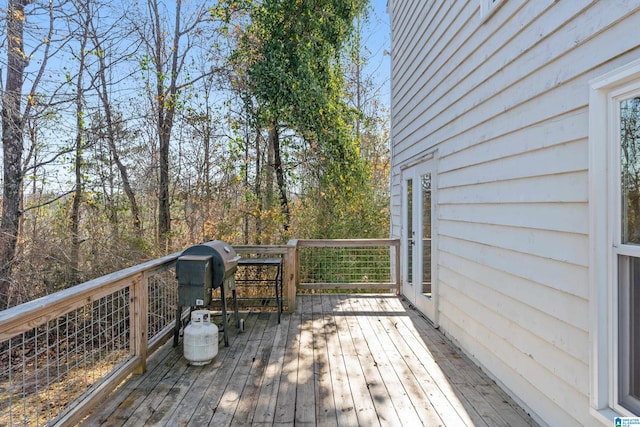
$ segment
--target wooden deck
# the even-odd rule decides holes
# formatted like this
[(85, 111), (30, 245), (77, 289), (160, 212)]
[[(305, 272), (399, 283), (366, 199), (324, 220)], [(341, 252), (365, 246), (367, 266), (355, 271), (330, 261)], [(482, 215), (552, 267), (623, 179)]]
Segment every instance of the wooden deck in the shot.
[(275, 313), (241, 313), (245, 319), (245, 333), (238, 333), (232, 328), (228, 349), (221, 344), (218, 354), (212, 363), (203, 367), (189, 366), (183, 357), (181, 347), (174, 349), (169, 342), (150, 358), (146, 375), (130, 377), (83, 425), (128, 426), (206, 426), (248, 425), (399, 426), (527, 426), (536, 424), (510, 398), (413, 309), (398, 297), (384, 295), (298, 296), (296, 314), (283, 314), (280, 326)]

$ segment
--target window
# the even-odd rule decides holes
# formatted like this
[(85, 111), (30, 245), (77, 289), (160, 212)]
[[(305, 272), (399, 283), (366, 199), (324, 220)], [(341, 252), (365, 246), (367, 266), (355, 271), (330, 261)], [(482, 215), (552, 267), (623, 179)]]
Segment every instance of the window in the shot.
[(591, 313), (590, 330), (592, 338), (591, 359), (591, 406), (598, 414), (610, 419), (615, 415), (630, 416), (640, 415), (640, 61), (636, 61), (591, 82), (589, 146), (590, 152), (590, 307)]
[(618, 336), (619, 348), (618, 375), (620, 403), (635, 413), (640, 414), (640, 257), (637, 253), (637, 247), (640, 243), (640, 97), (625, 97), (621, 99), (614, 99), (620, 135), (618, 145), (620, 159), (619, 176), (620, 182), (618, 198), (620, 229), (620, 238), (614, 238), (614, 246), (618, 264), (617, 272), (618, 282)]
[(640, 312), (640, 257), (619, 256), (619, 264), (618, 275), (620, 283), (619, 294), (619, 363), (618, 374), (620, 402), (623, 406), (637, 414), (640, 414), (640, 332), (639, 328)]

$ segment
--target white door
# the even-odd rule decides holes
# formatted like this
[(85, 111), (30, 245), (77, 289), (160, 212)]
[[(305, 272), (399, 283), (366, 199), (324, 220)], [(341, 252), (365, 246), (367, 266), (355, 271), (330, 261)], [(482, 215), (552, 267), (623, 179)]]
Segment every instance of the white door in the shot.
[(402, 240), (403, 254), (403, 294), (437, 326), (438, 322), (438, 296), (435, 251), (435, 209), (436, 205), (435, 200), (435, 160), (431, 159), (403, 171), (403, 236)]

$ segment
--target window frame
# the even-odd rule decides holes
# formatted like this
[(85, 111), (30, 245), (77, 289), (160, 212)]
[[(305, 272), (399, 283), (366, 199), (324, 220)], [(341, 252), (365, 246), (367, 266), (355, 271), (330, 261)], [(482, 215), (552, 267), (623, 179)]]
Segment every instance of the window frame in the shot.
[[(623, 325), (619, 325), (618, 337), (624, 336), (628, 341), (623, 340), (618, 344), (619, 355), (617, 373), (616, 378), (618, 379), (619, 401), (622, 402), (626, 399), (629, 405), (634, 406), (629, 410), (632, 412), (640, 413), (640, 399), (636, 396), (631, 395), (631, 386), (630, 375), (620, 378), (620, 370), (625, 369), (631, 373), (631, 359), (629, 356), (630, 349), (633, 345), (630, 338), (630, 331), (631, 313), (629, 309), (631, 297), (637, 300), (638, 296), (632, 294), (638, 291), (637, 287), (632, 291), (630, 284), (631, 274), (636, 274), (633, 270), (640, 271), (640, 257), (625, 256), (618, 259), (618, 265), (619, 269), (623, 267), (619, 274), (625, 276), (626, 280), (620, 282), (618, 287), (619, 295), (619, 319), (622, 319)], [(635, 316), (639, 315), (636, 310)]]
[(589, 250), (590, 266), (589, 270), (590, 392), (590, 405), (592, 414), (603, 420), (611, 421), (615, 416), (638, 416), (620, 405), (618, 320), (620, 314), (618, 304), (618, 256), (640, 257), (640, 246), (621, 244), (621, 200), (619, 106), (620, 101), (635, 96), (640, 96), (640, 60), (636, 60), (591, 81), (589, 105)]

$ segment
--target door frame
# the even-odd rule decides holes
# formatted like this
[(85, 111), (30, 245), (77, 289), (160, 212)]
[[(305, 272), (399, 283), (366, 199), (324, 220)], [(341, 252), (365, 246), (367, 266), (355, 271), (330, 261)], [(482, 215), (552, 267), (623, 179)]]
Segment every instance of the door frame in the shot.
[[(402, 292), (409, 301), (431, 320), (437, 328), (439, 324), (439, 301), (437, 235), (437, 158), (435, 152), (401, 168), (401, 201), (402, 205), (401, 238), (401, 256)], [(411, 240), (419, 242), (423, 241), (423, 229), (422, 225), (423, 213), (421, 176), (431, 173), (431, 213), (430, 217), (431, 223), (431, 297), (426, 296), (423, 292), (423, 245), (413, 245), (413, 250), (410, 250)], [(412, 202), (409, 206), (408, 193), (408, 184), (411, 179), (412, 185)], [(411, 205), (412, 223), (408, 224), (409, 210)], [(410, 254), (412, 259), (410, 264), (409, 259)], [(411, 275), (408, 273), (411, 265)], [(411, 239), (408, 232), (412, 233)]]

